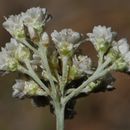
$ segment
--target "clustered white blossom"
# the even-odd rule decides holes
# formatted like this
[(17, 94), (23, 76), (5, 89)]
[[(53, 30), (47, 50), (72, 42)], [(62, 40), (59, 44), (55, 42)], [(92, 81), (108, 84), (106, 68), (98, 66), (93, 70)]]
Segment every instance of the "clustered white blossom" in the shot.
[(28, 81), (20, 80), (16, 80), (16, 84), (13, 85), (13, 91), (14, 89), (13, 96), (14, 97), (18, 98), (23, 99), (21, 98), (36, 96), (34, 95), (43, 96), (45, 94), (43, 90), (37, 85), (39, 84), (37, 84), (33, 81)]
[(51, 16), (47, 14), (47, 10), (44, 8), (36, 7), (38, 8), (33, 8), (29, 9), (25, 12), (20, 13), (22, 14), (16, 15), (12, 15), (8, 18), (6, 18), (6, 20), (3, 24), (4, 28), (14, 37), (17, 39), (24, 39), (26, 35), (26, 32), (25, 27), (27, 27), (29, 34), (29, 35), (31, 39), (35, 38), (35, 35), (39, 35), (37, 33), (41, 34), (43, 31), (46, 23), (50, 21), (51, 17)]
[[(95, 26), (92, 33), (88, 33), (84, 35), (71, 29), (63, 29), (59, 31), (54, 30), (50, 35), (45, 31), (46, 24), (51, 18), (46, 9), (38, 7), (29, 9), (27, 11), (17, 15), (12, 15), (5, 19), (6, 20), (3, 24), (3, 27), (13, 36), (8, 44), (7, 42), (5, 46), (1, 48), (0, 57), (0, 70), (6, 72), (18, 72), (23, 74), (20, 79), (16, 80), (16, 82), (13, 86), (13, 97), (20, 98), (30, 98), (36, 101), (39, 106), (45, 106), (42, 104), (48, 104), (52, 107), (52, 112), (55, 114), (57, 119), (61, 119), (57, 116), (64, 114), (65, 112), (65, 118), (72, 118), (74, 114), (74, 110), (75, 100), (79, 97), (84, 96), (83, 93), (87, 95), (91, 93), (96, 92), (104, 91), (113, 89), (113, 84), (115, 81), (111, 74), (112, 71), (130, 72), (130, 48), (127, 41), (124, 37), (118, 41), (115, 38), (117, 33), (112, 31), (110, 27), (102, 26)], [(83, 43), (88, 44), (90, 41), (97, 51), (98, 57), (98, 65), (93, 62), (90, 57), (81, 53), (77, 51), (78, 47)], [(61, 109), (65, 111), (60, 115), (58, 109)]]
[(22, 13), (22, 19), (25, 25), (31, 27), (35, 28), (36, 29), (41, 29), (41, 27), (45, 25), (45, 24), (48, 20), (47, 10), (44, 8), (40, 9), (42, 8), (36, 7), (38, 8), (33, 8), (29, 9), (24, 13)]
[(25, 37), (24, 28), (23, 19), (22, 21), (21, 15), (12, 15), (8, 18), (4, 18), (7, 20), (3, 23), (4, 28), (13, 36), (17, 37), (15, 38), (20, 37)]
[(75, 77), (79, 78), (87, 74), (87, 75), (91, 75), (93, 73), (92, 66), (92, 61), (88, 56), (78, 55), (77, 57), (75, 54), (72, 60), (72, 66), (70, 68), (70, 77), (68, 78), (73, 79), (77, 78)]
[(11, 38), (10, 42), (8, 44), (7, 42), (5, 48), (2, 48), (0, 54), (0, 68), (1, 70), (14, 71), (18, 70), (18, 67), (20, 67), (20, 62), (22, 62), (27, 59), (29, 59), (30, 55), (30, 52), (28, 48), (27, 48), (22, 44), (16, 41), (15, 39)]
[(116, 35), (116, 33), (111, 31), (111, 28), (110, 27), (106, 28), (106, 26), (104, 26), (98, 25), (100, 26), (95, 26), (93, 30), (93, 33), (87, 33), (87, 36), (90, 38), (88, 40), (92, 42), (92, 44), (96, 47), (97, 51), (102, 51), (100, 50), (105, 51), (107, 50), (105, 49), (109, 49), (108, 48), (111, 44), (111, 43)]
[(75, 32), (71, 29), (65, 29), (61, 30), (60, 32), (57, 32), (55, 29), (54, 32), (52, 32), (51, 36), (54, 43), (56, 47), (61, 55), (68, 55), (72, 54), (75, 49), (77, 49), (80, 44), (80, 42), (82, 38), (82, 34), (81, 34), (77, 32)]

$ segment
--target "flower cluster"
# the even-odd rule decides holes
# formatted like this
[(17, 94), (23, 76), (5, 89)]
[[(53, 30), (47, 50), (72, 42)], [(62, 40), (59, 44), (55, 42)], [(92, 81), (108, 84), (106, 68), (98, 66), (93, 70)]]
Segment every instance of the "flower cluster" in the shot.
[(92, 60), (87, 56), (80, 55), (78, 56), (75, 55), (73, 58), (73, 62), (71, 67), (70, 68), (70, 73), (69, 77), (71, 80), (77, 78), (75, 77), (79, 78), (85, 75), (91, 75), (93, 73), (92, 66)]
[[(116, 70), (121, 71), (125, 71), (123, 70), (129, 71), (130, 65), (130, 50), (129, 45), (126, 39), (124, 38), (123, 38), (118, 41), (115, 40), (116, 33), (111, 31), (111, 28), (110, 27), (108, 28), (104, 26), (96, 26), (95, 28), (94, 26), (93, 33), (88, 33), (89, 38), (88, 40), (92, 42), (92, 43), (95, 47), (98, 52), (98, 53), (103, 54), (104, 58), (105, 61), (106, 59), (110, 58), (112, 62), (115, 62), (113, 66), (115, 67), (112, 67)], [(100, 54), (99, 57), (100, 59)]]
[(111, 30), (110, 26), (109, 28), (107, 28), (104, 26), (98, 25), (100, 26), (95, 26), (93, 30), (93, 33), (89, 33), (87, 34), (89, 38), (88, 40), (92, 42), (92, 43), (95, 47), (97, 51), (103, 51), (105, 53), (109, 47), (113, 40), (113, 39), (116, 35), (116, 33), (111, 31)]
[(14, 37), (17, 39), (21, 40), (24, 39), (27, 34), (26, 33), (26, 27), (27, 29), (27, 30), (31, 39), (32, 39), (36, 38), (38, 34), (36, 33), (42, 33), (45, 27), (45, 25), (51, 18), (51, 16), (47, 14), (47, 10), (45, 8), (41, 8), (37, 7), (38, 8), (33, 8), (29, 9), (25, 12), (20, 13), (22, 14), (16, 15), (12, 15), (8, 18), (6, 18), (6, 20), (3, 24), (4, 28)]
[(74, 52), (73, 51), (77, 49), (80, 44), (81, 39), (84, 38), (81, 36), (83, 35), (77, 32), (75, 32), (71, 29), (64, 29), (62, 30), (60, 31), (62, 32), (57, 32), (56, 30), (51, 34), (52, 40), (53, 40), (55, 45), (57, 49), (61, 55), (70, 55)]
[(110, 55), (109, 53), (110, 56), (113, 60), (118, 59), (115, 63), (116, 67), (115, 69), (117, 70), (121, 70), (121, 71), (125, 70), (129, 72), (130, 70), (130, 54), (129, 45), (126, 39), (122, 39), (116, 42), (114, 40), (113, 45), (113, 46), (110, 51)]
[(37, 84), (33, 81), (28, 81), (20, 80), (16, 80), (16, 82), (13, 86), (13, 97), (20, 98), (21, 99), (27, 97), (37, 96), (41, 96), (45, 95), (45, 92), (37, 85), (39, 84)]
[(1, 52), (0, 53), (0, 70), (10, 71), (14, 71), (18, 70), (18, 67), (20, 67), (20, 62), (24, 62), (25, 60), (29, 59), (30, 55), (30, 52), (28, 48), (27, 48), (22, 44), (18, 42), (14, 39), (12, 38), (8, 44), (7, 42), (5, 48), (2, 48)]
[[(111, 74), (112, 71), (130, 72), (130, 48), (128, 43), (125, 38), (121, 39), (118, 41), (115, 39), (116, 33), (112, 31), (110, 27), (102, 26), (95, 26), (92, 33), (87, 33), (87, 35), (84, 35), (71, 29), (63, 29), (59, 31), (54, 30), (50, 36), (45, 30), (45, 26), (47, 22), (51, 19), (51, 15), (48, 14), (46, 9), (38, 7), (29, 9), (27, 11), (17, 15), (11, 15), (3, 24), (4, 28), (12, 35), (12, 37), (9, 43), (6, 43), (5, 47), (2, 47), (0, 53), (0, 70), (6, 72), (12, 72), (16, 71), (23, 74), (16, 82), (13, 86), (13, 97), (20, 98), (20, 99), (27, 98), (31, 98), (37, 106), (41, 106), (50, 105), (51, 109), (51, 112), (55, 114), (57, 119), (58, 123), (62, 123), (59, 120), (64, 120), (64, 118), (72, 118), (75, 113), (74, 108), (76, 99), (94, 92), (99, 92), (109, 90), (113, 90), (113, 84), (115, 81)], [(90, 57), (86, 55), (84, 55), (79, 51), (77, 51), (82, 43), (87, 43), (85, 42), (90, 41), (96, 50), (98, 55), (98, 64), (92, 61)]]

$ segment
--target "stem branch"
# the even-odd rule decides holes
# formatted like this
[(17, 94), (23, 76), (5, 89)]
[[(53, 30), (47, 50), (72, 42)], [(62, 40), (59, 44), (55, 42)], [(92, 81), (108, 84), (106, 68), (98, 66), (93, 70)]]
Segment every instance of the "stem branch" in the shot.
[(38, 76), (34, 71), (31, 65), (30, 66), (30, 61), (26, 61), (25, 63), (28, 69), (29, 70), (24, 69), (24, 73), (26, 73), (28, 75), (33, 78), (33, 80), (37, 82), (42, 88), (43, 89), (44, 89), (47, 94), (50, 95), (49, 89), (46, 87), (44, 83), (40, 80)]
[(66, 103), (72, 98), (75, 96), (77, 96), (89, 83), (94, 81), (98, 79), (99, 78), (100, 78), (109, 72), (112, 68), (112, 66), (111, 66), (106, 69), (104, 69), (110, 62), (110, 60), (109, 60), (105, 62), (100, 66), (99, 66), (93, 75), (88, 78), (89, 79), (84, 82), (77, 88), (70, 93), (64, 100), (65, 104)]
[(68, 74), (68, 57), (64, 56), (63, 58), (62, 56), (62, 85), (60, 87), (61, 93), (63, 96), (64, 92), (64, 88), (67, 82)]
[(47, 48), (40, 44), (39, 45), (39, 54), (41, 58), (42, 62), (42, 64), (45, 68), (47, 72), (49, 78), (50, 86), (51, 84), (52, 94), (54, 96), (56, 96), (56, 90), (55, 85), (53, 79), (53, 78), (49, 65), (47, 55)]

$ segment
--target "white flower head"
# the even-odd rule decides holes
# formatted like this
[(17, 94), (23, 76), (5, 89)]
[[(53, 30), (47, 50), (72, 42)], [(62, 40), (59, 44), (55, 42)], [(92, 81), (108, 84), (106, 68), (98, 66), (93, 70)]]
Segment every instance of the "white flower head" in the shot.
[(73, 59), (73, 65), (75, 65), (81, 73), (92, 74), (92, 69), (91, 66), (92, 68), (92, 63), (91, 59), (87, 56), (80, 55), (78, 56), (75, 55)]
[(16, 43), (18, 42), (11, 42), (14, 41), (12, 38), (10, 43), (7, 43), (5, 47), (6, 48), (2, 48), (0, 54), (0, 70), (9, 71), (16, 71), (19, 65), (19, 64), (16, 58), (15, 57), (15, 50), (18, 44)]
[(0, 70), (7, 71), (16, 71), (18, 66), (18, 61), (14, 58), (9, 55), (5, 49), (2, 49), (1, 53), (0, 51)]
[(16, 82), (13, 86), (13, 95), (12, 93), (13, 97), (20, 98), (21, 99), (22, 98), (34, 96), (43, 96), (45, 94), (43, 90), (33, 81), (32, 80), (28, 81), (20, 80), (16, 80)]
[(120, 39), (118, 42), (114, 41), (113, 40), (112, 47), (110, 50), (110, 55), (112, 52), (113, 58), (114, 59), (116, 59), (122, 57), (120, 58), (126, 59), (124, 58), (128, 56), (126, 56), (129, 51), (129, 45), (127, 41), (127, 39), (123, 38), (124, 39)]
[(7, 51), (9, 55), (10, 53), (10, 56), (18, 60), (19, 61), (23, 61), (29, 58), (30, 57), (30, 53), (29, 49), (22, 44), (16, 41), (18, 40), (11, 38), (10, 42), (8, 44), (7, 42), (5, 48)]
[(115, 40), (112, 44), (113, 47), (111, 49), (109, 53), (109, 55), (111, 58), (112, 59), (113, 59), (115, 66), (115, 70), (118, 70), (123, 71), (130, 68), (129, 65), (130, 67), (130, 56), (129, 45), (127, 41), (127, 39), (123, 38), (124, 39), (120, 39), (117, 43)]
[(19, 44), (16, 50), (15, 51), (15, 57), (18, 61), (23, 62), (30, 58), (30, 52), (28, 48), (23, 45), (24, 44), (19, 43)]
[(33, 28), (38, 30), (42, 28), (44, 25), (45, 27), (46, 22), (48, 22), (51, 18), (51, 16), (47, 14), (47, 10), (45, 8), (35, 7), (37, 8), (32, 8), (28, 9), (25, 13), (22, 13), (22, 18), (24, 22), (24, 23), (28, 28), (28, 26), (33, 27)]
[(10, 42), (8, 43), (6, 43), (5, 48), (2, 48), (0, 54), (0, 70), (9, 71), (16, 71), (18, 68), (20, 64), (19, 65), (19, 61), (22, 62), (30, 57), (30, 52), (28, 48), (27, 48), (22, 44), (17, 42), (15, 39), (11, 38)]
[(108, 27), (104, 26), (98, 25), (100, 26), (95, 26), (92, 33), (88, 33), (87, 36), (89, 37), (88, 40), (92, 42), (93, 45), (94, 43), (94, 47), (95, 46), (97, 50), (101, 50), (102, 49), (106, 51), (106, 50), (111, 43), (116, 34), (115, 32), (112, 32), (110, 27), (106, 28)]
[(53, 42), (54, 42), (56, 47), (60, 53), (67, 54), (70, 52), (74, 52), (72, 51), (75, 50), (78, 46), (80, 44), (78, 44), (80, 41), (82, 37), (82, 35), (80, 33), (76, 32), (75, 32), (71, 29), (65, 29), (61, 30), (60, 32), (57, 32), (55, 29), (54, 32), (53, 31), (51, 35)]
[(24, 30), (23, 19), (22, 21), (21, 15), (10, 15), (12, 16), (8, 16), (10, 17), (5, 19), (7, 20), (3, 23), (3, 27), (14, 37), (19, 38), (24, 38), (25, 37)]
[(127, 41), (128, 40), (124, 38), (122, 39), (117, 42), (113, 42), (113, 49), (118, 52), (122, 55), (125, 55), (129, 50), (129, 45)]
[(44, 92), (38, 85), (37, 83), (36, 83), (32, 80), (28, 81), (25, 81), (24, 92), (26, 95), (31, 96), (43, 96)]

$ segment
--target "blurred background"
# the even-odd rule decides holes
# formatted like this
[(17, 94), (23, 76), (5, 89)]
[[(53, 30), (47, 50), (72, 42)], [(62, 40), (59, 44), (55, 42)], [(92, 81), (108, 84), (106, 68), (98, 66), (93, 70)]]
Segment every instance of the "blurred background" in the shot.
[[(47, 24), (47, 30), (50, 32), (55, 29), (59, 30), (63, 28), (71, 28), (76, 31), (84, 33), (92, 31), (93, 26), (101, 24), (102, 25), (111, 26), (113, 30), (118, 32), (119, 38), (123, 37), (127, 37), (130, 42), (130, 0), (0, 0), (0, 45), (2, 46), (9, 41), (10, 35), (3, 29), (2, 24), (4, 20), (4, 16), (8, 16), (12, 14), (17, 14), (29, 8), (38, 6), (47, 8), (49, 13), (53, 14), (53, 20)], [(92, 94), (86, 98), (82, 98), (77, 102), (76, 107), (77, 114), (73, 120), (67, 120), (66, 123), (65, 130), (130, 130), (130, 76), (125, 74), (117, 73), (113, 73), (117, 80), (116, 79), (115, 85), (116, 89), (111, 92)], [(33, 107), (28, 99), (20, 101), (15, 99), (11, 97), (12, 91), (11, 85), (13, 85), (16, 74), (10, 74), (0, 78), (0, 130), (55, 130), (55, 118), (50, 112), (48, 107), (43, 108), (39, 108)], [(91, 45), (85, 44), (82, 47), (82, 51), (90, 56), (95, 60), (96, 58), (96, 53)]]

